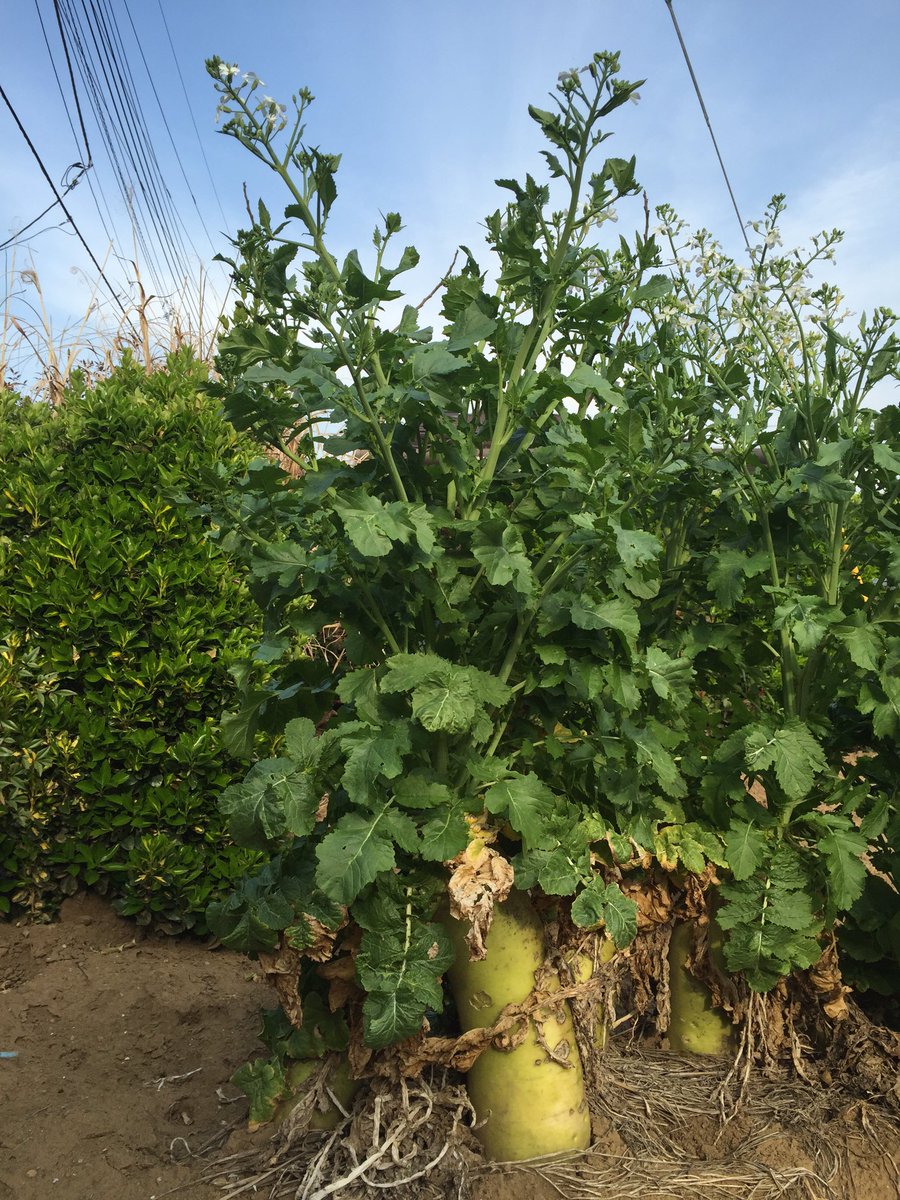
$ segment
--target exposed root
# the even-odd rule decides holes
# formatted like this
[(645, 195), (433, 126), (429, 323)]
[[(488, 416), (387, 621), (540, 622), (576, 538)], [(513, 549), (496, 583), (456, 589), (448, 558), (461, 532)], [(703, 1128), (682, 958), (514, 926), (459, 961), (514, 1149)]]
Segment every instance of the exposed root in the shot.
[(837, 1194), (829, 1188), (833, 1177), (824, 1178), (802, 1167), (774, 1170), (763, 1164), (751, 1164), (729, 1169), (720, 1164), (696, 1162), (675, 1172), (670, 1161), (648, 1159), (623, 1161), (613, 1156), (589, 1152), (580, 1163), (570, 1161), (534, 1165), (533, 1171), (567, 1200), (627, 1200), (773, 1200), (790, 1196), (810, 1200), (837, 1200)]
[[(415, 1081), (374, 1078), (359, 1093), (353, 1108), (332, 1133), (305, 1133), (300, 1119), (286, 1123), (263, 1149), (214, 1161), (202, 1179), (220, 1189), (224, 1200), (248, 1196), (305, 1200), (363, 1200), (386, 1192), (398, 1200), (473, 1200), (511, 1194), (530, 1195), (526, 1171), (567, 1200), (774, 1200), (847, 1200), (861, 1163), (879, 1164), (886, 1191), (870, 1191), (872, 1197), (900, 1195), (900, 1122), (883, 1108), (852, 1097), (848, 1086), (803, 1082), (790, 1074), (790, 1066), (773, 1066), (764, 1078), (747, 1067), (758, 1055), (767, 1022), (765, 998), (757, 997), (745, 1040), (734, 1062), (624, 1047), (613, 1041), (602, 1055), (591, 1100), (596, 1145), (586, 1153), (513, 1164), (485, 1164), (472, 1132), (475, 1116), (462, 1085), (438, 1069)], [(492, 1188), (497, 1175), (511, 1178), (509, 1192)]]
[(359, 1200), (389, 1191), (399, 1199), (427, 1200), (457, 1194), (478, 1156), (470, 1130), (476, 1118), (463, 1086), (449, 1083), (445, 1072), (435, 1072), (412, 1083), (402, 1080), (397, 1084), (377, 1078), (359, 1095), (354, 1108), (330, 1134), (299, 1134), (298, 1122), (278, 1132), (267, 1153), (261, 1152), (251, 1164), (242, 1163), (239, 1173), (215, 1171), (225, 1185), (224, 1200), (233, 1200), (248, 1193), (299, 1200), (325, 1200), (333, 1195), (345, 1200)]
[(880, 1148), (882, 1161), (891, 1164), (894, 1179), (900, 1184), (898, 1166), (886, 1147), (897, 1144), (900, 1122), (883, 1108), (854, 1100), (848, 1088), (803, 1082), (773, 1068), (761, 1086), (755, 1088), (750, 1068), (765, 1017), (763, 997), (757, 997), (753, 1021), (734, 1062), (630, 1050), (626, 1054), (614, 1045), (604, 1054), (599, 1088), (592, 1097), (592, 1107), (600, 1125), (623, 1144), (620, 1156), (590, 1151), (582, 1162), (553, 1165), (550, 1181), (569, 1198), (602, 1194), (605, 1200), (705, 1198), (751, 1197), (760, 1200), (782, 1196), (803, 1197), (807, 1200), (844, 1200), (852, 1173), (847, 1148), (856, 1127), (867, 1158)]

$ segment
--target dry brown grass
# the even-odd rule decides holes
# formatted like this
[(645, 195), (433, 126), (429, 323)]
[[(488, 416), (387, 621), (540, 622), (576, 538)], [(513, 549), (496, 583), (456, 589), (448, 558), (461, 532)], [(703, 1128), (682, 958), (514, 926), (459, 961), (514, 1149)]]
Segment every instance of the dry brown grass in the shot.
[(53, 317), (54, 300), (46, 294), (32, 255), (21, 256), (13, 247), (3, 282), (3, 298), (0, 302), (0, 390), (17, 390), (56, 406), (62, 402), (73, 372), (82, 371), (91, 383), (108, 375), (127, 349), (151, 373), (170, 353), (189, 346), (198, 359), (211, 364), (224, 304), (215, 298), (207, 274), (202, 270), (197, 280), (186, 281), (175, 295), (163, 298), (146, 293), (137, 261), (131, 262), (133, 298), (122, 314), (101, 296), (101, 279), (87, 279), (87, 300), (81, 313), (60, 327)]

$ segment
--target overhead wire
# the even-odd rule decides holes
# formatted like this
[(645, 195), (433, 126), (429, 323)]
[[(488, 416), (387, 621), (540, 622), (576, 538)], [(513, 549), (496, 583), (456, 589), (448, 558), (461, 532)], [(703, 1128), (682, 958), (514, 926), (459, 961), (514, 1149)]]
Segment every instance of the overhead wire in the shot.
[(111, 284), (103, 267), (97, 259), (65, 203), (65, 199), (59, 192), (40, 155), (4, 89), (0, 83), (0, 96), (13, 118), (20, 132), (23, 137), (68, 221), (105, 285), (137, 337), (137, 332), (118, 294)]
[(95, 73), (87, 47), (82, 39), (82, 30), (67, 0), (61, 6), (64, 21), (72, 43), (81, 76), (86, 88), (103, 143), (115, 176), (122, 199), (131, 220), (133, 234), (143, 259), (154, 280), (162, 280), (165, 274), (154, 248), (145, 234), (143, 214), (138, 212), (129, 174), (120, 156), (121, 144), (121, 135), (101, 84)]
[[(165, 296), (169, 286), (191, 276), (188, 254), (178, 228), (178, 218), (150, 142), (149, 135), (139, 110), (137, 98), (127, 79), (117, 42), (103, 11), (91, 0), (81, 0), (80, 14), (72, 0), (61, 0), (61, 6), (73, 36), (82, 76), (87, 82), (106, 147), (118, 176), (124, 200), (131, 214), (136, 236), (157, 292)], [(191, 316), (199, 322), (199, 306), (189, 292), (186, 306), (193, 309)]]
[[(62, 23), (58, 0), (53, 0), (54, 13), (66, 63), (83, 145), (85, 160), (71, 165), (67, 170), (80, 169), (77, 177), (69, 182), (63, 181), (66, 185), (64, 194), (73, 188), (83, 177), (86, 181), (109, 244), (114, 246), (121, 243), (108, 201), (98, 177), (95, 190), (92, 169), (94, 165), (91, 149), (83, 114), (66, 36)], [(33, 0), (44, 42), (63, 107), (76, 146), (81, 153), (78, 133), (75, 127), (47, 32), (39, 0)], [(18, 232), (24, 232), (33, 225), (34, 221)]]
[(749, 253), (751, 248), (744, 221), (741, 215), (735, 195), (712, 125), (704, 100), (673, 6), (673, 0), (664, 0), (669, 11), (678, 40), (707, 126), (734, 210), (740, 226), (743, 239)]
[(72, 29), (82, 75), (88, 82), (107, 149), (118, 175), (124, 201), (130, 213), (141, 251), (158, 291), (165, 292), (167, 276), (176, 279), (187, 270), (186, 264), (173, 248), (166, 221), (159, 207), (151, 165), (141, 154), (135, 131), (137, 123), (133, 107), (122, 95), (116, 79), (106, 65), (111, 55), (108, 42), (96, 28), (96, 11), (93, 23), (87, 7), (82, 3), (83, 21), (69, 0), (63, 0), (62, 6)]
[[(53, 0), (54, 14), (67, 68), (69, 79), (87, 159), (86, 168), (86, 179), (103, 228), (108, 240), (113, 247), (121, 244), (121, 239), (108, 201), (100, 179), (95, 173), (89, 173), (93, 165), (93, 158), (82, 109), (68, 42), (63, 25), (59, 0)], [(41, 16), (39, 0), (35, 0), (41, 25), (57, 84), (69, 124), (77, 144), (77, 137), (59, 77)], [(96, 176), (96, 192), (94, 185)], [(103, 207), (101, 211), (101, 199)]]
[[(106, 87), (118, 125), (123, 150), (132, 167), (132, 178), (144, 202), (168, 268), (174, 276), (187, 272), (187, 265), (169, 227), (165, 211), (165, 201), (161, 195), (153, 165), (144, 146), (135, 105), (125, 91), (114, 50), (110, 42), (107, 30), (91, 23), (86, 0), (81, 0), (88, 30), (94, 43)], [(90, 0), (96, 22), (97, 9)]]
[[(178, 165), (204, 232), (212, 249), (216, 252), (216, 246), (211, 236), (199, 206), (181, 156), (171, 131), (171, 124), (167, 117), (154, 79), (148, 63), (128, 5), (126, 0), (125, 8), (143, 64), (167, 134)], [(193, 114), (189, 108), (193, 121)], [(196, 122), (194, 126), (196, 132)]]
[[(154, 192), (157, 205), (162, 215), (170, 243), (176, 250), (185, 284), (195, 276), (197, 268), (202, 265), (202, 258), (175, 204), (170, 190), (161, 169), (143, 112), (136, 85), (114, 12), (108, 0), (90, 0), (102, 34), (111, 52), (111, 59), (118, 81), (136, 124), (136, 130), (144, 161), (149, 162), (154, 180)], [(198, 299), (193, 288), (185, 287), (182, 297), (183, 303), (186, 297), (193, 310), (192, 314), (199, 328), (201, 317)], [(193, 254), (196, 264), (192, 264), (188, 247)]]
[[(170, 190), (162, 173), (143, 113), (143, 106), (140, 102), (134, 78), (115, 15), (108, 0), (99, 0), (100, 9), (105, 11), (106, 17), (100, 14), (101, 24), (105, 25), (107, 41), (114, 40), (118, 48), (118, 58), (114, 60), (114, 65), (123, 87), (123, 94), (129, 97), (132, 111), (137, 117), (145, 151), (152, 164), (165, 205), (176, 225), (175, 234), (182, 249), (185, 239), (198, 260), (200, 255), (182, 218), (174, 204)], [(97, 11), (97, 0), (91, 0), (92, 7)]]
[[(92, 166), (92, 158), (90, 145), (85, 125), (67, 41), (63, 33), (61, 17), (58, 0), (53, 0), (55, 15), (65, 58), (80, 128), (87, 158), (86, 168)], [(50, 49), (40, 12), (39, 0), (35, 1), (49, 55)], [(56, 70), (54, 61), (54, 72), (62, 96), (62, 88)], [(77, 139), (68, 109), (66, 110), (70, 126)], [(50, 53), (52, 63), (54, 58)]]
[[(86, 155), (88, 162), (76, 161), (67, 167), (62, 179), (62, 195), (64, 196), (74, 189), (90, 167), (90, 153), (88, 148)], [(39, 3), (35, 0), (35, 5), (43, 36), (57, 84), (64, 102), (64, 107), (78, 152), (82, 149), (78, 144), (78, 138), (62, 92), (62, 87), (51, 50)], [(0, 251), (20, 241), (23, 235), (60, 203), (55, 199), (37, 215), (0, 244)], [(69, 173), (74, 170), (78, 173), (73, 178), (67, 179)], [(37, 234), (32, 234), (30, 240)]]
[[(55, 198), (43, 211), (0, 244), (0, 252), (14, 243), (19, 243), (26, 232), (40, 221), (60, 203)], [(63, 191), (63, 196), (76, 185), (72, 184)], [(31, 238), (24, 240), (30, 240), (36, 235), (31, 235)]]
[[(157, 0), (157, 4), (181, 85), (186, 105), (195, 133), (197, 141), (220, 213), (225, 224), (226, 231), (231, 237), (231, 228), (224, 211), (216, 184), (214, 175), (210, 167), (196, 121), (181, 69), (174, 43), (161, 1)], [(125, 6), (130, 20), (131, 16), (127, 0), (125, 0)]]

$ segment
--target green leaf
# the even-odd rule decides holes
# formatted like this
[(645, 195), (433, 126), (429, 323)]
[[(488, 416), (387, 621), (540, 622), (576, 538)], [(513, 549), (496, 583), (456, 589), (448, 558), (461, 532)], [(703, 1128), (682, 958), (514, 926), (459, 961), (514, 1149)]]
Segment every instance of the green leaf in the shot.
[(449, 861), (467, 847), (469, 840), (469, 830), (462, 807), (448, 809), (429, 820), (421, 829), (420, 853), (425, 861), (442, 862)]
[(418, 809), (430, 809), (450, 806), (455, 800), (454, 794), (447, 785), (431, 780), (427, 775), (414, 773), (397, 780), (393, 792), (395, 800), (405, 808)]
[(571, 912), (572, 919), (578, 927), (587, 928), (603, 923), (618, 948), (622, 948), (634, 940), (637, 933), (637, 906), (631, 898), (625, 896), (615, 884), (608, 885), (599, 877), (594, 877), (573, 900)]
[(592, 391), (603, 400), (614, 405), (623, 401), (621, 394), (615, 391), (608, 380), (591, 367), (584, 363), (579, 363), (564, 381), (568, 390), (575, 396), (582, 395), (587, 391)]
[(626, 601), (619, 599), (614, 599), (599, 603), (595, 603), (586, 598), (578, 597), (572, 600), (570, 612), (572, 623), (583, 630), (599, 630), (610, 629), (622, 634), (628, 644), (632, 645), (636, 642), (640, 632), (640, 623), (634, 607)]
[(828, 606), (819, 596), (792, 596), (787, 602), (777, 607), (774, 614), (773, 627), (777, 629), (787, 628), (801, 653), (808, 654), (820, 644), (827, 633), (829, 625), (842, 618), (841, 610), (833, 606)]
[(454, 322), (448, 333), (447, 350), (452, 351), (467, 349), (487, 339), (497, 326), (496, 322), (485, 314), (474, 300)]
[(686, 871), (699, 875), (704, 871), (709, 860), (721, 864), (723, 860), (721, 844), (714, 834), (694, 822), (683, 822), (663, 826), (658, 829), (653, 839), (653, 849), (662, 867), (668, 871), (674, 871), (680, 861)]
[(532, 772), (503, 780), (488, 789), (485, 795), (485, 806), (490, 813), (505, 816), (511, 827), (527, 841), (534, 843), (541, 839), (546, 819), (553, 811), (556, 799), (552, 791)]
[(663, 745), (659, 735), (666, 732), (658, 723), (648, 721), (642, 728), (630, 720), (622, 720), (622, 731), (634, 745), (637, 759), (640, 764), (651, 769), (663, 791), (670, 797), (679, 797), (685, 794), (686, 786), (678, 765), (669, 750)]
[(714, 589), (718, 605), (727, 611), (732, 609), (744, 594), (745, 579), (756, 577), (769, 566), (768, 554), (762, 551), (750, 556), (738, 550), (732, 549), (724, 549), (711, 558), (708, 573), (709, 582)]
[[(260, 952), (273, 950), (279, 944), (278, 931), (285, 927), (293, 916), (292, 909), (287, 915), (284, 923), (277, 923), (273, 926), (271, 916), (272, 909), (265, 906), (254, 906), (237, 913), (232, 913), (227, 902), (214, 901), (207, 908), (207, 920), (211, 931), (227, 948), (253, 957)], [(265, 914), (268, 919), (263, 919), (259, 911)]]
[(380, 779), (395, 779), (403, 772), (404, 757), (410, 750), (409, 731), (406, 722), (396, 721), (388, 726), (369, 726), (361, 724), (353, 727), (341, 737), (341, 747), (346, 756), (344, 770), (341, 781), (351, 799), (365, 806), (380, 797), (380, 791), (376, 785)]
[(626, 570), (632, 573), (636, 568), (656, 562), (662, 551), (662, 545), (656, 536), (641, 530), (623, 528), (613, 521), (611, 525), (615, 534), (617, 551)]
[(455, 673), (448, 682), (426, 682), (416, 688), (412, 696), (412, 715), (430, 732), (460, 733), (470, 728), (476, 714), (476, 702), (466, 678)]
[(812, 788), (816, 774), (827, 770), (827, 762), (821, 747), (806, 725), (797, 719), (791, 719), (780, 729), (775, 730), (771, 726), (760, 724), (749, 727), (745, 736), (745, 752), (748, 768), (754, 772), (764, 770), (774, 764), (777, 781), (789, 799), (799, 800), (806, 796)]
[(256, 1124), (263, 1124), (271, 1120), (280, 1100), (286, 1095), (288, 1090), (282, 1066), (277, 1058), (267, 1060), (257, 1059), (252, 1062), (243, 1064), (231, 1077), (231, 1082), (249, 1098), (249, 1120)]
[(647, 649), (646, 665), (654, 692), (662, 699), (667, 700), (671, 699), (686, 705), (691, 697), (691, 683), (695, 674), (690, 662), (682, 658), (673, 658), (657, 646), (652, 646)]
[(420, 654), (401, 653), (394, 655), (386, 660), (387, 672), (380, 682), (380, 692), (391, 693), (411, 691), (422, 683), (445, 679), (453, 669), (454, 664), (437, 655), (428, 653)]
[(898, 454), (882, 442), (875, 442), (872, 447), (873, 451), (873, 458), (876, 465), (888, 472), (893, 476), (900, 474), (900, 454)]
[(412, 691), (412, 713), (429, 731), (462, 732), (475, 727), (485, 705), (500, 706), (509, 698), (512, 689), (496, 677), (472, 667), (455, 665), (433, 654), (399, 654), (387, 659), (388, 670), (381, 682), (381, 691), (385, 693)]
[(531, 564), (527, 556), (520, 532), (512, 524), (491, 521), (480, 525), (473, 536), (472, 549), (474, 557), (485, 569), (485, 574), (489, 582), (497, 587), (511, 583), (516, 591), (529, 597), (533, 590), (533, 580)]
[(867, 870), (861, 858), (868, 850), (867, 837), (851, 823), (851, 818), (836, 814), (810, 814), (809, 821), (827, 832), (817, 840), (817, 850), (825, 857), (827, 870), (827, 882), (831, 903), (835, 911), (847, 911), (861, 895), (865, 885)]
[(368, 724), (375, 725), (380, 723), (381, 715), (377, 697), (376, 673), (373, 668), (367, 667), (348, 672), (340, 681), (337, 688), (338, 697), (346, 704), (353, 704), (360, 719)]
[(813, 911), (811, 895), (812, 887), (806, 865), (796, 850), (784, 845), (773, 857), (767, 868), (742, 881), (726, 882), (720, 886), (720, 893), (725, 902), (716, 915), (719, 924), (729, 935), (725, 948), (726, 963), (730, 971), (744, 971), (750, 986), (757, 991), (768, 991), (780, 978), (796, 968), (808, 967), (818, 960), (821, 950), (817, 938), (822, 924)]
[(410, 356), (410, 360), (416, 377), (420, 382), (432, 377), (441, 377), (459, 370), (467, 365), (464, 359), (450, 352), (447, 346), (432, 343), (428, 345), (415, 347)]
[(306, 718), (296, 718), (286, 724), (284, 734), (284, 743), (288, 755), (293, 762), (304, 769), (313, 769), (317, 764), (321, 753), (322, 745), (316, 733), (316, 727), (312, 721)]
[(867, 624), (846, 624), (834, 626), (833, 631), (843, 642), (853, 663), (864, 670), (878, 671), (883, 647), (883, 637), (877, 628)]
[(758, 869), (762, 862), (765, 848), (765, 839), (763, 833), (751, 823), (732, 821), (725, 837), (725, 849), (727, 864), (736, 880), (746, 880)]
[(359, 491), (354, 494), (353, 501), (335, 499), (334, 508), (343, 524), (348, 537), (360, 554), (369, 557), (382, 557), (389, 553), (395, 541), (406, 543), (411, 533), (408, 525), (399, 521), (396, 515), (376, 496)]
[(446, 933), (439, 925), (421, 922), (410, 906), (397, 906), (389, 928), (365, 929), (356, 962), (358, 980), (368, 994), (363, 1006), (365, 1039), (369, 1046), (378, 1049), (412, 1036), (420, 1030), (426, 1010), (443, 1008), (443, 999), (440, 978), (454, 960), (454, 950)]
[(316, 882), (326, 895), (339, 904), (350, 904), (367, 884), (371, 883), (382, 872), (390, 870), (395, 864), (394, 842), (391, 833), (389, 806), (385, 806), (372, 815), (353, 812), (345, 814), (337, 823), (334, 830), (319, 843), (316, 850), (317, 861)]
[(273, 758), (255, 763), (241, 784), (229, 786), (223, 793), (219, 802), (220, 811), (227, 817), (232, 836), (237, 843), (248, 847), (264, 849), (286, 832), (301, 836), (310, 832), (313, 827), (320, 797), (312, 773), (298, 769), (291, 758)]
[[(537, 871), (537, 879), (543, 892), (548, 895), (568, 896), (574, 893), (583, 879), (590, 871), (590, 859), (586, 854), (581, 865), (574, 861), (564, 848), (560, 846), (550, 851), (537, 850), (530, 852), (538, 857), (536, 861)], [(519, 869), (516, 862), (516, 877), (518, 886)]]
[(299, 1030), (293, 1026), (281, 1008), (263, 1009), (260, 1039), (279, 1059), (290, 1058), (296, 1060), (324, 1057), (329, 1051), (341, 1051), (347, 1048), (348, 1031), (343, 1012), (332, 1013), (323, 999), (317, 992), (307, 992), (303, 997), (303, 1025)]

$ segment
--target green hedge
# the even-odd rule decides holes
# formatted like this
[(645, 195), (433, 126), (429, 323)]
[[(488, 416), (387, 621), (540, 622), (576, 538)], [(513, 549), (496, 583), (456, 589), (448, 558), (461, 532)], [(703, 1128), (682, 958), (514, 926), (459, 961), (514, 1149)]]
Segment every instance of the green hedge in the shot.
[(223, 749), (218, 719), (237, 699), (232, 672), (260, 637), (258, 612), (227, 557), (205, 538), (201, 520), (175, 498), (182, 491), (203, 505), (257, 454), (198, 392), (206, 370), (181, 354), (149, 378), (129, 359), (93, 389), (76, 380), (59, 410), (8, 395), (0, 396), (0, 911), (51, 912), (63, 896), (85, 884), (118, 896), (122, 912), (175, 929), (202, 928), (206, 903), (249, 866), (248, 853), (231, 845), (216, 809), (216, 796), (243, 769)]

